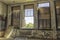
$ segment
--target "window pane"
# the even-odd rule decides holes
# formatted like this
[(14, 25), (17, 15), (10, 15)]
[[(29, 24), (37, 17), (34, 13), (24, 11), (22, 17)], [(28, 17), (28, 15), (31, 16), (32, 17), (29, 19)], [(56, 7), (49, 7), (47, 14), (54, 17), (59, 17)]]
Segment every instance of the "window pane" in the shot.
[(49, 7), (49, 3), (41, 3), (43, 4), (38, 4), (38, 8), (43, 7)]
[(25, 25), (26, 26), (22, 27), (27, 29), (30, 28), (34, 28), (34, 24), (33, 26), (34, 22), (33, 24), (34, 20), (34, 18), (32, 17), (25, 17)]
[(39, 29), (50, 29), (50, 8), (49, 3), (41, 3), (43, 4), (38, 4), (38, 21), (39, 19), (38, 23)]
[(24, 11), (25, 11), (24, 15), (25, 13), (24, 22), (24, 27), (23, 25), (22, 29), (33, 29), (34, 27), (34, 21), (33, 10), (33, 6), (32, 5), (23, 6), (25, 7)]
[(56, 6), (57, 18), (57, 25), (58, 27), (56, 28), (60, 29), (60, 1), (56, 1)]
[(33, 15), (33, 9), (25, 9), (25, 16), (28, 17), (32, 17)]

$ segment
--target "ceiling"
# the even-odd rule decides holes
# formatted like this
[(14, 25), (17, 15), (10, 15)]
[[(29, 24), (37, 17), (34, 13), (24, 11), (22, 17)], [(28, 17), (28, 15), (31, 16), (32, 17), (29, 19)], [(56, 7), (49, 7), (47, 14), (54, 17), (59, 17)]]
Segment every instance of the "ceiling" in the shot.
[(8, 4), (12, 4), (19, 3), (31, 1), (36, 1), (34, 0), (0, 0), (0, 1), (5, 3)]

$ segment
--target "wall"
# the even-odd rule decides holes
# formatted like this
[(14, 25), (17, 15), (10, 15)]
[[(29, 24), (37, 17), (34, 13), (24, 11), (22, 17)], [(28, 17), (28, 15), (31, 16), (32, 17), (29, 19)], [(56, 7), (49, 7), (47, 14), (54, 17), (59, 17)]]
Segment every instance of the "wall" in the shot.
[[(35, 30), (33, 31), (32, 29), (33, 33), (33, 37), (37, 37), (36, 38), (38, 37), (41, 38), (39, 37), (43, 38), (41, 37), (46, 38), (47, 37), (53, 39), (51, 38), (56, 39), (56, 35), (57, 31), (56, 30), (56, 25), (55, 14), (54, 1), (51, 0), (50, 2), (51, 6), (50, 11), (51, 9), (51, 25), (52, 29), (50, 30)], [(35, 18), (35, 25), (37, 28), (38, 24), (37, 18), (38, 20), (37, 15), (37, 3), (32, 3), (30, 4), (34, 4), (34, 10), (35, 16), (34, 14)], [(8, 27), (9, 27), (11, 20), (11, 7), (9, 5), (9, 9), (8, 14), (9, 12), (8, 17)], [(24, 3), (22, 4), (21, 5), (21, 15), (23, 15), (24, 12), (22, 11), (24, 11), (23, 6), (24, 5), (29, 4), (31, 3)], [(39, 3), (42, 3), (40, 0)], [(23, 22), (23, 20), (21, 18), (22, 21), (20, 22)], [(44, 1), (47, 2), (49, 1)], [(24, 17), (20, 17), (22, 18)], [(23, 23), (22, 24), (23, 26)], [(14, 32), (13, 31), (13, 33), (14, 33)], [(47, 36), (47, 34), (48, 34), (48, 35)]]
[[(1, 25), (0, 24), (0, 29), (5, 29), (4, 23), (5, 25), (5, 19), (7, 11), (7, 5), (1, 2), (0, 3), (0, 16), (2, 16), (4, 21), (2, 21), (0, 20), (1, 21), (0, 23)], [(0, 30), (0, 36), (3, 36), (4, 35), (4, 31), (2, 30)]]

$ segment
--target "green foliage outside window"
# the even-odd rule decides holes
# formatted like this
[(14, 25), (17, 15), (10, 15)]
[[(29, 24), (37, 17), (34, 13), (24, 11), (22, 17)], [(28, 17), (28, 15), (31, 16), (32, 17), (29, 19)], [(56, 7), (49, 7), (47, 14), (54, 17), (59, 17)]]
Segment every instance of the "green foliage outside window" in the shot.
[(27, 24), (26, 23), (26, 28), (34, 28), (33, 24), (31, 23)]

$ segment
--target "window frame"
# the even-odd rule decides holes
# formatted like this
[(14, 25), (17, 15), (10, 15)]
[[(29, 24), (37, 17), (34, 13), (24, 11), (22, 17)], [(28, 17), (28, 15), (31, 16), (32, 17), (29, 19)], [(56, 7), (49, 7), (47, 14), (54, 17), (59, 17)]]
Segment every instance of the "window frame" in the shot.
[(50, 24), (50, 28), (49, 29), (45, 29), (41, 28), (41, 29), (39, 27), (40, 26), (39, 21), (39, 13), (38, 15), (38, 30), (46, 30), (51, 30), (52, 29), (51, 24), (51, 5), (49, 1), (47, 2), (43, 2), (39, 3), (41, 2), (37, 3), (37, 8), (38, 6), (38, 4), (49, 3), (49, 16)]
[(57, 16), (57, 11), (56, 6), (56, 2), (60, 0), (55, 0), (54, 3), (55, 10), (55, 14), (56, 26), (56, 30), (60, 30), (60, 28), (58, 28), (58, 24), (57, 19), (58, 21)]
[[(33, 5), (33, 9), (32, 7), (33, 11), (33, 16), (35, 19), (34, 12), (34, 4), (26, 4), (24, 5), (23, 6), (24, 16), (25, 16), (25, 6)], [(35, 28), (26, 28), (28, 29), (24, 28), (20, 28), (20, 30), (36, 30), (38, 28), (33, 27)], [(35, 22), (35, 20), (33, 21)], [(35, 24), (36, 23), (34, 23), (34, 24)], [(25, 17), (24, 17), (24, 18), (25, 18)]]
[[(13, 13), (14, 15), (13, 10), (14, 7), (19, 7), (19, 12), (21, 10), (20, 7), (21, 6), (11, 6), (11, 26), (15, 26), (12, 24), (14, 24), (14, 20), (13, 17), (14, 19), (13, 15), (14, 17)], [(19, 22), (20, 22), (20, 16), (19, 18)], [(20, 12), (19, 13), (20, 15)], [(21, 23), (19, 23), (19, 24), (20, 24)]]

